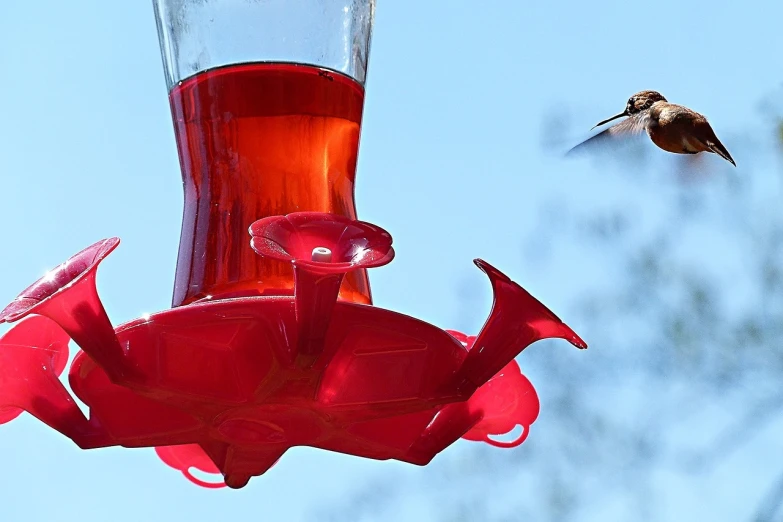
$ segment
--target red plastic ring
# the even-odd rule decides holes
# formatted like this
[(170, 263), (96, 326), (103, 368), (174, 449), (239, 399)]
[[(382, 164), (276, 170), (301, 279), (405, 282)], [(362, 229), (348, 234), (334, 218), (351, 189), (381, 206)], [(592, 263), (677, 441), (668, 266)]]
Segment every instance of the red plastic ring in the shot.
[(222, 488), (227, 486), (224, 482), (214, 483), (208, 482), (201, 480), (194, 476), (190, 473), (189, 469), (187, 469), (182, 471), (183, 475), (190, 481), (195, 484), (202, 487), (212, 489), (217, 489)]
[(528, 427), (522, 425), (523, 432), (518, 438), (512, 441), (508, 442), (496, 441), (489, 438), (489, 434), (484, 436), (484, 441), (489, 444), (496, 447), (501, 448), (507, 449), (516, 447), (523, 443), (526, 439), (529, 433)]

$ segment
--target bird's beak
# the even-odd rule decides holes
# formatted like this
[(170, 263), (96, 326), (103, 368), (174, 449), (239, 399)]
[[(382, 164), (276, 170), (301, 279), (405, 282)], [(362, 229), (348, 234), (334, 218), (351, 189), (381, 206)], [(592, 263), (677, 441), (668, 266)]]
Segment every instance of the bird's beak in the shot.
[(594, 126), (591, 130), (597, 127), (607, 123), (618, 118), (624, 117), (630, 115), (626, 112), (628, 111), (623, 111), (623, 112), (607, 119), (600, 122)]

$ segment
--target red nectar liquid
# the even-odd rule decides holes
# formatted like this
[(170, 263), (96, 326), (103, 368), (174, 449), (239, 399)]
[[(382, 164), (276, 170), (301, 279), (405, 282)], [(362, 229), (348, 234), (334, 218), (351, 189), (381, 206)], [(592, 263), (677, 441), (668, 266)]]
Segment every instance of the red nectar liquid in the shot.
[[(290, 265), (257, 255), (250, 247), (249, 225), (260, 218), (300, 211), (330, 212), (356, 219), (354, 187), (364, 95), (362, 86), (344, 75), (321, 68), (291, 64), (257, 63), (230, 66), (203, 72), (183, 81), (170, 92), (170, 99), (184, 187), (184, 211), (172, 306), (187, 304), (209, 296), (214, 298), (253, 295), (293, 295), (293, 270)], [(371, 296), (366, 271), (358, 270), (346, 275), (340, 290), (340, 299), (370, 304)]]

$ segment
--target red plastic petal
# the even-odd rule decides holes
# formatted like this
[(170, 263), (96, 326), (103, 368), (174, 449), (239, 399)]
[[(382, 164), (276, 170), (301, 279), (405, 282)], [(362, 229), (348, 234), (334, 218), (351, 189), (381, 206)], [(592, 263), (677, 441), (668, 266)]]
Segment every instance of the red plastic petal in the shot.
[[(477, 390), (468, 401), (468, 411), (472, 414), (478, 414), (481, 420), (472, 427), (462, 438), (475, 441), (482, 441), (499, 448), (512, 448), (522, 444), (529, 434), (530, 427), (537, 418), (540, 410), (540, 404), (535, 390), (532, 384), (522, 373), (516, 361), (512, 360), (497, 374)], [(477, 336), (468, 336), (458, 331), (448, 330), (447, 332), (462, 342), (468, 351), (473, 347)], [(520, 436), (513, 441), (505, 442), (495, 440), (489, 437), (503, 435), (512, 431), (517, 426), (521, 426), (523, 430)]]
[[(470, 411), (481, 411), (482, 419), (462, 437), (468, 440), (482, 441), (500, 448), (510, 448), (520, 445), (528, 436), (530, 427), (539, 415), (540, 405), (537, 394), (531, 382), (522, 374), (516, 361), (512, 360), (504, 369), (477, 390), (469, 400)], [(523, 433), (514, 441), (504, 442), (494, 440), (489, 437), (503, 435), (512, 431), (517, 426), (522, 426)]]
[[(204, 451), (198, 444), (185, 444), (187, 445), (155, 447), (156, 454), (167, 465), (183, 473), (186, 478), (193, 483), (202, 487), (214, 489), (226, 487), (219, 470)], [(194, 468), (205, 473), (215, 474), (220, 477), (220, 482), (206, 482), (192, 475), (190, 470)]]
[(36, 385), (49, 374), (52, 380), (61, 375), (67, 363), (69, 336), (54, 322), (43, 316), (31, 316), (18, 323), (0, 338), (0, 424), (7, 423), (20, 415), (23, 411), (20, 405), (34, 406), (33, 399), (41, 391)]

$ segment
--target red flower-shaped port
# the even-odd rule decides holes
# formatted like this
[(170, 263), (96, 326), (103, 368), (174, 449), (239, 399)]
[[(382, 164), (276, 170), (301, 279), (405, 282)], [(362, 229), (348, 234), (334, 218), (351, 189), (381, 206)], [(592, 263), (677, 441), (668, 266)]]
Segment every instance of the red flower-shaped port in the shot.
[(489, 278), (493, 287), (494, 297), (493, 308), (483, 328), (473, 341), (478, 348), (470, 350), (462, 367), (454, 378), (461, 383), (457, 386), (471, 388), (481, 386), (496, 374), (526, 346), (538, 340), (549, 338), (560, 338), (583, 350), (588, 346), (579, 336), (550, 310), (528, 292), (499, 270), (483, 260), (477, 258), (474, 262)]
[(379, 227), (365, 222), (353, 220), (340, 215), (315, 212), (300, 212), (281, 216), (271, 216), (255, 222), (250, 226), (251, 244), (254, 251), (263, 256), (290, 263), (318, 274), (344, 274), (354, 269), (379, 267), (388, 264), (394, 257), (391, 234)]
[(119, 244), (119, 238), (110, 238), (95, 243), (76, 254), (46, 274), (19, 294), (15, 299), (0, 312), (0, 322), (13, 322), (31, 313), (39, 313), (38, 310), (45, 305), (47, 301), (68, 288), (76, 285), (82, 280), (89, 278), (96, 270), (101, 261), (111, 253)]
[(344, 275), (351, 270), (373, 268), (388, 264), (394, 257), (391, 235), (380, 227), (334, 214), (314, 212), (299, 212), (281, 216), (271, 216), (255, 222), (249, 228), (252, 250), (263, 256), (292, 264), (294, 269), (295, 303), (298, 328), (298, 341), (295, 353), (290, 353), (291, 359), (297, 359), (300, 365), (311, 366), (323, 350), (323, 344)]
[(101, 365), (114, 380), (121, 381), (125, 377), (123, 352), (114, 334), (114, 330), (97, 293), (95, 278), (98, 266), (120, 243), (119, 237), (99, 241), (74, 255), (24, 290), (7, 306), (0, 313), (0, 322), (13, 322), (32, 314), (43, 315), (53, 320), (87, 353)]

